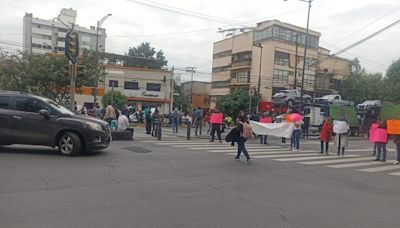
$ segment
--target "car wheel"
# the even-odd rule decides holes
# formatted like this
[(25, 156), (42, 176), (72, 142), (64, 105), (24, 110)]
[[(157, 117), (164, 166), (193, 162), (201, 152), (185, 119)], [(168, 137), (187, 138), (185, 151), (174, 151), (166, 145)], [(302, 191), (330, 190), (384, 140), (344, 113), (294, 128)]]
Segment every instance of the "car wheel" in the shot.
[(288, 100), (287, 103), (288, 107), (292, 107), (293, 105), (293, 101), (292, 100)]
[(68, 156), (74, 156), (81, 152), (81, 146), (82, 144), (80, 139), (79, 136), (74, 133), (68, 132), (66, 132), (62, 134), (58, 141), (58, 146), (59, 150), (63, 155)]

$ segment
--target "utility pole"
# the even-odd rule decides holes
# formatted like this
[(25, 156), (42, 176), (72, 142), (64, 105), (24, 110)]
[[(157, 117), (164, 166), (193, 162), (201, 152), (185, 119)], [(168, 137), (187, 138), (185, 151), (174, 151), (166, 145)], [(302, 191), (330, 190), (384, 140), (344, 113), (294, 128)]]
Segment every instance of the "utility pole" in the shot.
[(295, 66), (294, 81), (294, 87), (292, 88), (296, 89), (297, 85), (297, 75), (298, 59), (298, 38), (299, 34), (297, 34), (295, 35), (296, 39), (296, 43), (295, 56)]
[(171, 71), (170, 86), (170, 103), (169, 112), (171, 113), (173, 110), (173, 100), (174, 86), (174, 82), (173, 84), (174, 78), (174, 68), (173, 66)]
[(191, 73), (191, 78), (190, 93), (190, 113), (192, 112), (193, 108), (193, 75), (195, 72), (195, 67), (186, 67), (186, 72)]

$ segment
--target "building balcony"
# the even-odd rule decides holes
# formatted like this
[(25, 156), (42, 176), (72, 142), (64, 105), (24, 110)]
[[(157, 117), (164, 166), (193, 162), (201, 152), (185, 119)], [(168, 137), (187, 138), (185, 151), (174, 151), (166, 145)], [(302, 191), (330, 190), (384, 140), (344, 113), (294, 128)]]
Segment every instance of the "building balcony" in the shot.
[(251, 60), (244, 60), (246, 61), (234, 62), (232, 64), (230, 70), (243, 69), (247, 68), (251, 68)]

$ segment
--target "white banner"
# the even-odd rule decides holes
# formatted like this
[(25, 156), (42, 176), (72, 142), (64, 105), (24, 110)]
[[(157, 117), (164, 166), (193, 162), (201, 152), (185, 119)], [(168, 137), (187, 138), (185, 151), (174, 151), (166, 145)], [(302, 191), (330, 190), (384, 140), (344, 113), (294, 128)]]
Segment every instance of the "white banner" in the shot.
[(348, 133), (349, 129), (349, 125), (345, 122), (344, 121), (340, 121), (334, 120), (333, 122), (334, 126), (333, 129), (334, 133), (340, 133), (338, 134)]
[(250, 121), (250, 124), (254, 133), (260, 135), (277, 136), (275, 137), (291, 138), (294, 128), (294, 124), (292, 123), (261, 123), (253, 121)]

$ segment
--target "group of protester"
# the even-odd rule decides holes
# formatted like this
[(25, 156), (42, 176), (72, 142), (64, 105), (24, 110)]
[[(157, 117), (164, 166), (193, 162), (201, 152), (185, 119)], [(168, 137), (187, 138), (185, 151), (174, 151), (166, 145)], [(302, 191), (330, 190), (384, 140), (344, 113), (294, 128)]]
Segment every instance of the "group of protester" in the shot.
[(397, 159), (392, 163), (396, 165), (400, 163), (400, 135), (391, 135), (388, 133), (387, 126), (387, 122), (385, 121), (374, 121), (371, 125), (369, 132), (369, 138), (370, 142), (374, 144), (373, 156), (377, 156), (376, 157), (375, 161), (379, 161), (384, 162), (386, 161), (387, 154), (387, 150), (386, 146), (389, 141), (390, 138), (392, 138), (395, 145), (396, 145), (397, 155)]

